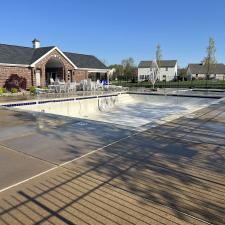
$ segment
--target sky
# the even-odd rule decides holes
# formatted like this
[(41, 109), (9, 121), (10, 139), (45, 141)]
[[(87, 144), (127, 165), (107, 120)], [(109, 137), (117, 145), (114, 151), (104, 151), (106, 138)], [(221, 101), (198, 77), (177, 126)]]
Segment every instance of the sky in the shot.
[(19, 0), (1, 0), (0, 11), (0, 43), (26, 46), (31, 47), (31, 41), (35, 38), (40, 39), (42, 47), (51, 45), (55, 45), (64, 51), (95, 55), (100, 59), (105, 61), (108, 65), (117, 63), (121, 63), (121, 60), (130, 57), (134, 58), (136, 65), (141, 60), (149, 60), (155, 58), (156, 45), (160, 44), (162, 51), (162, 59), (177, 59), (180, 67), (184, 67), (189, 63), (200, 63), (206, 54), (206, 48), (208, 44), (209, 37), (213, 37), (216, 42), (216, 58), (218, 62), (225, 63), (225, 0), (149, 0)]

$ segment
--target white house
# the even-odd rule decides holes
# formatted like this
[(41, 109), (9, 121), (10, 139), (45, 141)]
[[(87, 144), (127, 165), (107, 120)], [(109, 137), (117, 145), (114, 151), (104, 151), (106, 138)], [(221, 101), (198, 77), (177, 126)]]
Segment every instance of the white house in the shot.
[(189, 80), (196, 79), (206, 79), (207, 77), (207, 73), (209, 73), (208, 76), (209, 76), (208, 79), (213, 79), (224, 80), (225, 78), (225, 65), (223, 64), (216, 64), (212, 65), (209, 72), (207, 72), (207, 68), (202, 63), (200, 64), (189, 64), (187, 70), (187, 77)]
[[(170, 81), (177, 77), (177, 60), (161, 60), (158, 62), (159, 70), (159, 81), (164, 81), (162, 80), (169, 81)], [(138, 66), (138, 81), (140, 81), (149, 80), (149, 79), (153, 72), (152, 63), (152, 61), (141, 61)]]

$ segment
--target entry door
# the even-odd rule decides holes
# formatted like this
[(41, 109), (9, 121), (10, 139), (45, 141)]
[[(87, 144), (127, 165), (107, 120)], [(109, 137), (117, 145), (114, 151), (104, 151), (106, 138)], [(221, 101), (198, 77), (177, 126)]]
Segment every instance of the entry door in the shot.
[(41, 79), (40, 74), (40, 70), (36, 70), (36, 86), (41, 86)]

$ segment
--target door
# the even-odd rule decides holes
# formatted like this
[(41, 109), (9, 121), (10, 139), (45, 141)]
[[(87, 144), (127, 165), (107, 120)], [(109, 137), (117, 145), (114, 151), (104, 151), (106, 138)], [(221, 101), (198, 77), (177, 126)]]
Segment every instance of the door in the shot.
[(36, 86), (41, 86), (41, 79), (40, 74), (40, 70), (36, 70)]

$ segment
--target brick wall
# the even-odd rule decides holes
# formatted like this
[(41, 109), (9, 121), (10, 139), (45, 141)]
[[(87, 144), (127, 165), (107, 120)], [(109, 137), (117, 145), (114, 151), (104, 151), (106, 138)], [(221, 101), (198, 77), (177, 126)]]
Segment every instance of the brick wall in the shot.
[(0, 87), (2, 87), (4, 86), (7, 79), (9, 79), (11, 75), (15, 75), (15, 74), (26, 79), (26, 86), (27, 90), (31, 85), (32, 87), (31, 70), (32, 69), (21, 67), (14, 67), (4, 66), (0, 66)]
[[(49, 60), (52, 59), (52, 58), (57, 60), (60, 61), (63, 67), (63, 73), (66, 74), (67, 74), (68, 70), (72, 70), (74, 69), (73, 65), (72, 65), (56, 50), (55, 50), (49, 54), (34, 66), (36, 67), (34, 68), (42, 70), (41, 71), (41, 85), (44, 86), (46, 85), (46, 80), (45, 67)], [(64, 76), (65, 81), (67, 81), (68, 76)]]
[(73, 79), (73, 81), (80, 82), (81, 80), (88, 79), (88, 72), (83, 70), (74, 70)]

